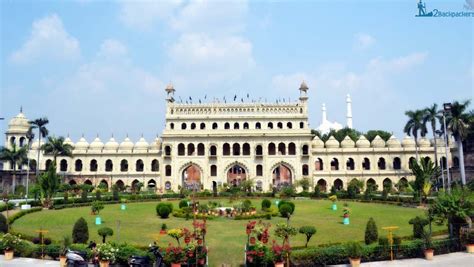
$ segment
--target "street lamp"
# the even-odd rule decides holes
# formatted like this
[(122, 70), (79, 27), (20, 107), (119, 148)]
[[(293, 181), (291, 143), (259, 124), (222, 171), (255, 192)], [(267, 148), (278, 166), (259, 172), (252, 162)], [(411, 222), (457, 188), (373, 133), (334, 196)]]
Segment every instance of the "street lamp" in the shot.
[[(441, 168), (442, 184), (444, 190), (446, 189), (445, 184), (444, 169), (445, 161), (442, 161), (441, 159), (441, 165), (440, 163)], [(435, 133), (440, 137), (444, 136), (443, 135), (443, 131), (439, 130), (436, 130)], [(436, 147), (435, 149), (437, 149)], [(446, 160), (447, 162), (447, 159)]]
[(448, 137), (446, 125), (446, 113), (447, 113), (451, 112), (452, 106), (452, 104), (450, 103), (444, 103), (443, 106), (443, 113), (442, 111), (443, 117), (443, 126), (444, 130), (445, 146), (446, 163), (447, 177), (447, 184), (448, 192), (450, 192), (451, 186), (451, 179), (449, 169), (448, 150)]

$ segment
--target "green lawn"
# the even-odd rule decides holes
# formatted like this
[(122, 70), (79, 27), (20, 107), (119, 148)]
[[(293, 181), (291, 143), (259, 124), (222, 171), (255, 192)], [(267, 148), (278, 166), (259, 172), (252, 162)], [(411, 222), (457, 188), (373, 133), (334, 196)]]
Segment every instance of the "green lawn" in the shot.
[[(401, 227), (395, 234), (405, 236), (411, 234), (412, 229), (408, 222), (410, 218), (424, 214), (423, 210), (411, 208), (406, 208), (390, 205), (348, 202), (351, 210), (350, 225), (342, 225), (342, 201), (338, 202), (339, 211), (330, 210), (331, 202), (326, 200), (295, 200), (296, 210), (291, 222), (292, 226), (314, 225), (317, 229), (317, 233), (311, 240), (310, 245), (353, 240), (363, 240), (366, 223), (370, 216), (374, 218), (379, 228), (379, 234), (386, 234), (380, 227), (393, 225)], [(104, 210), (100, 214), (103, 220), (103, 226), (108, 226), (114, 229), (112, 240), (134, 244), (146, 245), (152, 242), (159, 232), (162, 223), (166, 223), (169, 228), (187, 227), (191, 229), (191, 222), (184, 219), (171, 217), (167, 219), (161, 219), (156, 216), (155, 210), (156, 202), (127, 204), (127, 211), (121, 211), (119, 205), (106, 205)], [(14, 231), (31, 235), (35, 235), (35, 230), (42, 228), (50, 231), (48, 235), (54, 239), (59, 239), (65, 235), (71, 235), (73, 224), (81, 216), (85, 218), (89, 225), (90, 239), (97, 241), (101, 240), (97, 233), (98, 226), (94, 224), (95, 216), (90, 215), (90, 207), (43, 211), (30, 214), (18, 219), (13, 225)], [(237, 221), (221, 218), (209, 221), (208, 228), (207, 243), (210, 249), (210, 262), (213, 267), (223, 263), (229, 263), (236, 266), (243, 261), (243, 249), (245, 242), (245, 220)], [(291, 240), (293, 245), (304, 245), (305, 238), (300, 233)], [(171, 242), (175, 242), (166, 236), (160, 237), (159, 244), (164, 246)], [(278, 217), (271, 220), (272, 225), (286, 220)], [(232, 206), (227, 199), (221, 199), (221, 203), (226, 206)], [(256, 207), (260, 208), (260, 200), (253, 200)], [(434, 226), (434, 230), (442, 229), (438, 226)], [(176, 209), (178, 202), (174, 202)], [(201, 204), (207, 201), (201, 200)], [(120, 231), (117, 230), (120, 223)]]

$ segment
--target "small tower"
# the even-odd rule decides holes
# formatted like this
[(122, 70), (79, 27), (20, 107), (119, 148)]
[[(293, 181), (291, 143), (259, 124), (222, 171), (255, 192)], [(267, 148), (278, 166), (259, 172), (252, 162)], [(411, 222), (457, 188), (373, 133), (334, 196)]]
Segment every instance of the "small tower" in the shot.
[(352, 115), (352, 103), (351, 98), (349, 94), (347, 94), (346, 100), (347, 108), (347, 112), (346, 116), (347, 122), (347, 127), (352, 129), (353, 128)]
[(303, 81), (300, 86), (299, 91), (300, 91), (300, 95), (299, 99), (301, 102), (305, 102), (308, 98), (307, 93), (308, 89), (309, 89), (306, 83), (304, 82), (306, 81)]
[(323, 123), (327, 121), (327, 116), (325, 103), (323, 103), (322, 106), (322, 119), (321, 123)]
[(5, 145), (7, 148), (11, 148), (14, 143), (17, 147), (21, 147), (28, 144), (27, 135), (29, 131), (29, 127), (30, 125), (28, 121), (23, 112), (22, 108), (20, 108), (20, 113), (10, 120), (7, 131), (5, 133), (6, 140)]
[(167, 91), (167, 96), (166, 101), (170, 103), (174, 102), (174, 94), (175, 90), (172, 84), (170, 82), (165, 89), (166, 93)]

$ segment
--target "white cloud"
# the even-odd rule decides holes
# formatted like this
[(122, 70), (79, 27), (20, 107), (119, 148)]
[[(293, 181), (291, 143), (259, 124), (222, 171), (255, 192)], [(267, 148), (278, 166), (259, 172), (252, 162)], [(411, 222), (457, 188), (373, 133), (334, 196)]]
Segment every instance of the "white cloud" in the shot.
[(116, 40), (111, 39), (107, 39), (101, 44), (100, 49), (98, 53), (98, 56), (106, 58), (114, 58), (126, 55), (127, 53), (127, 48), (120, 42)]
[(358, 49), (366, 49), (372, 46), (376, 43), (376, 39), (372, 36), (370, 34), (364, 33), (359, 33), (355, 35), (355, 48)]
[(385, 60), (380, 57), (372, 59), (369, 63), (368, 67), (375, 71), (404, 71), (409, 69), (417, 65), (424, 63), (428, 55), (428, 52), (416, 52), (405, 56), (398, 57), (390, 60)]
[(175, 11), (175, 9), (181, 5), (181, 0), (153, 1), (137, 1), (125, 0), (121, 2), (121, 7), (119, 17), (122, 22), (126, 25), (131, 28), (140, 30), (145, 31), (149, 30), (158, 22), (162, 20), (167, 20), (171, 19)]
[(53, 14), (33, 22), (32, 29), (29, 39), (24, 43), (20, 49), (12, 53), (10, 57), (11, 61), (15, 63), (28, 63), (33, 62), (42, 58), (49, 58), (57, 60), (68, 60), (77, 59), (80, 55), (79, 41), (68, 33), (65, 29), (59, 15)]

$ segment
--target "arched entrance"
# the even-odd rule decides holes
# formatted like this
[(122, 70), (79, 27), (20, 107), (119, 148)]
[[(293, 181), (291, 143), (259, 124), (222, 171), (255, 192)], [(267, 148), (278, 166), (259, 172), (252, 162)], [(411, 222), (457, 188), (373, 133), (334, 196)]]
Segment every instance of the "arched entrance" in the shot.
[(201, 187), (197, 186), (200, 185), (201, 181), (201, 173), (200, 169), (197, 165), (193, 164), (190, 164), (189, 166), (184, 169), (182, 173), (182, 177), (183, 187), (187, 188), (188, 189), (194, 189), (194, 188), (198, 190)]
[(246, 170), (240, 165), (236, 164), (234, 165), (228, 169), (227, 174), (227, 180), (229, 185), (238, 186), (242, 181), (246, 180), (247, 176)]
[(318, 186), (320, 191), (322, 192), (326, 192), (327, 190), (327, 183), (324, 179), (320, 179), (319, 181), (318, 179), (317, 186)]
[(292, 184), (292, 173), (290, 169), (286, 166), (282, 164), (276, 166), (273, 171), (272, 173), (273, 179), (273, 184), (278, 188), (283, 186), (287, 186)]

